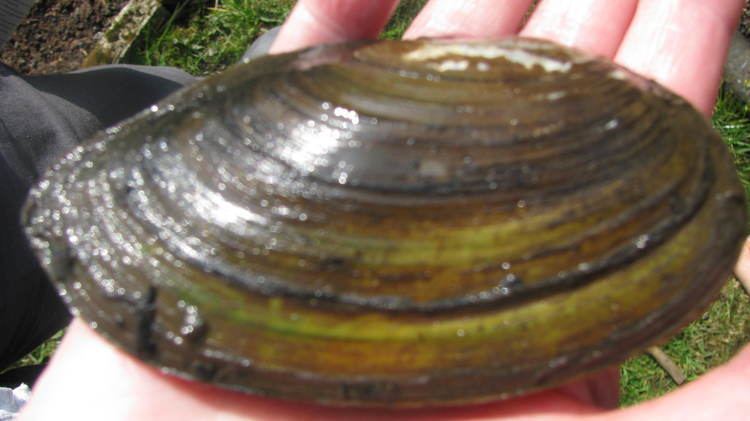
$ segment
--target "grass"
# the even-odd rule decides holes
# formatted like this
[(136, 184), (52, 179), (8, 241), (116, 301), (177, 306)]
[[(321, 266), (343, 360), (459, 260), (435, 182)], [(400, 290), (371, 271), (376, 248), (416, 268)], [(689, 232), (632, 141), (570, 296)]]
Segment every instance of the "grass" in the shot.
[[(174, 12), (163, 26), (150, 28), (146, 31), (135, 52), (127, 61), (138, 64), (169, 66), (180, 68), (194, 75), (202, 76), (217, 72), (238, 61), (253, 40), (267, 30), (282, 23), (294, 4), (295, 0), (224, 0), (218, 7), (192, 6), (190, 2), (184, 3)], [(400, 3), (382, 36), (383, 38), (394, 39), (400, 38), (412, 19), (427, 0), (405, 0)]]
[(399, 39), (403, 34), (413, 19), (426, 2), (426, 0), (412, 0), (408, 1), (401, 1), (398, 6), (388, 24), (381, 35), (381, 38), (386, 39)]
[[(732, 278), (722, 290), (719, 298), (702, 317), (689, 325), (667, 343), (663, 349), (686, 374), (688, 381), (693, 380), (710, 369), (728, 361), (750, 338), (750, 299), (738, 282)], [(643, 355), (626, 361), (621, 367), (621, 403), (626, 406), (660, 396), (678, 386), (650, 356)]]
[[(223, 0), (220, 6), (211, 8), (206, 6), (178, 9), (164, 26), (150, 29), (132, 60), (140, 64), (176, 66), (196, 75), (204, 75), (216, 72), (237, 61), (254, 38), (269, 28), (281, 23), (293, 5), (294, 0)], [(685, 372), (690, 381), (710, 369), (726, 361), (750, 340), (750, 300), (736, 280), (730, 280), (723, 289), (719, 298), (702, 317), (688, 326), (666, 344), (663, 348)], [(741, 179), (750, 192), (750, 123), (747, 107), (726, 92), (722, 92), (716, 106), (713, 122), (734, 155)], [(629, 360), (621, 366), (621, 383), (622, 405), (629, 405), (664, 394), (677, 386), (650, 357), (644, 355)], [(425, 0), (406, 0), (401, 3), (383, 34), (383, 38), (395, 39), (400, 37)], [(37, 361), (52, 352), (54, 340), (50, 346), (43, 346), (30, 357), (30, 362)]]
[(150, 27), (145, 33), (135, 52), (127, 61), (140, 64), (178, 67), (192, 74), (201, 76), (217, 72), (238, 61), (245, 50), (255, 38), (271, 27), (280, 25), (293, 5), (294, 0), (224, 0), (218, 7), (209, 7), (203, 2), (183, 2), (162, 27)]
[(21, 367), (28, 366), (38, 365), (43, 363), (50, 358), (58, 346), (64, 334), (64, 330), (60, 330), (54, 335), (18, 361), (7, 368), (0, 368), (0, 373)]
[(748, 117), (748, 107), (726, 90), (722, 90), (718, 99), (713, 116), (713, 122), (714, 126), (725, 141), (734, 157), (740, 178), (744, 185), (749, 198), (750, 196), (750, 120)]

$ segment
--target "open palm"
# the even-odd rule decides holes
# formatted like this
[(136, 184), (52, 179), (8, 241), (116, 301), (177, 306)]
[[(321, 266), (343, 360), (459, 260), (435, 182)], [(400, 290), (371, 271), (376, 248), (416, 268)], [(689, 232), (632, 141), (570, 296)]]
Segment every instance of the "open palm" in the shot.
[[(616, 404), (616, 376), (610, 371), (584, 382), (511, 400), (477, 406), (403, 411), (385, 411), (324, 408), (244, 395), (170, 377), (145, 366), (106, 343), (78, 320), (70, 328), (50, 367), (38, 384), (22, 419), (163, 420), (180, 419), (216, 420), (277, 419), (362, 419), (375, 418), (564, 420), (569, 419), (689, 419), (694, 420), (743, 419), (750, 411), (746, 392), (750, 386), (750, 349), (746, 349), (726, 365), (667, 396), (625, 410), (610, 410), (601, 407)], [(688, 100), (708, 116), (712, 110), (728, 44), (742, 8), (744, 0), (543, 0), (525, 26), (519, 29), (532, 0), (430, 0), (405, 34), (406, 38), (427, 37), (495, 38), (513, 34), (549, 39), (607, 57), (670, 88)], [(293, 50), (316, 44), (377, 37), (398, 2), (394, 0), (300, 0), (282, 29), (271, 50), (275, 53)], [(750, 255), (744, 252), (738, 268), (738, 275), (750, 277)]]

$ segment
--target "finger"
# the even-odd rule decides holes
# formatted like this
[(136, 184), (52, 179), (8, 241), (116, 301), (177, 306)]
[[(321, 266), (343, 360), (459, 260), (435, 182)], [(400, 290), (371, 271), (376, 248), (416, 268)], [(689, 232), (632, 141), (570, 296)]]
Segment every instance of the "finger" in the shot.
[(319, 44), (371, 38), (377, 37), (398, 4), (398, 0), (300, 0), (296, 5), (283, 25), (277, 38), (271, 48), (270, 53), (281, 53)]
[(615, 55), (620, 44), (634, 15), (638, 1), (634, 0), (546, 0), (541, 2), (522, 31), (522, 35), (547, 39), (566, 45), (611, 58)]
[[(735, 274), (747, 289), (750, 284), (750, 238), (747, 238), (743, 246), (737, 263), (735, 267)], [(750, 292), (750, 289), (747, 291)]]
[(707, 115), (711, 113), (717, 92), (729, 44), (742, 10), (744, 0), (640, 0), (633, 21), (616, 55), (616, 61), (634, 71), (654, 79), (681, 95)]
[(82, 420), (101, 420), (154, 419), (148, 412), (159, 414), (159, 406), (175, 397), (171, 391), (158, 389), (154, 384), (144, 380), (143, 371), (138, 363), (122, 356), (120, 352), (93, 332), (79, 319), (74, 319), (60, 345), (57, 349), (49, 365), (35, 385), (31, 400), (27, 403), (21, 415), (21, 420), (71, 419)]
[(658, 420), (662, 421), (677, 420), (706, 421), (747, 419), (750, 409), (750, 400), (747, 396), (747, 392), (750, 387), (750, 345), (727, 364), (710, 372), (698, 380), (683, 386), (679, 389), (659, 399), (653, 400), (621, 412), (609, 420)]
[(524, 15), (530, 6), (532, 0), (508, 0), (501, 2), (494, 0), (430, 0), (418, 15), (403, 37), (409, 39), (424, 37), (447, 38), (496, 38), (501, 36), (513, 34), (517, 32)]

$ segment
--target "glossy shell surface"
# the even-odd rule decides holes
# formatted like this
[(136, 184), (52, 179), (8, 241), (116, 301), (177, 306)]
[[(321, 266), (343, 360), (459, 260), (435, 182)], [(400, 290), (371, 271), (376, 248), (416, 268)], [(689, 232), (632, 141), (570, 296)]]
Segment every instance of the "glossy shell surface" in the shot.
[(31, 195), (24, 220), (33, 245), (70, 307), (102, 334), (131, 353), (171, 373), (253, 393), (329, 404), (415, 406), (484, 401), (557, 384), (619, 361), (673, 332), (703, 310), (730, 274), (745, 230), (745, 199), (728, 152), (705, 118), (673, 93), (612, 64), (540, 40), (510, 39), (496, 42), (455, 43), (435, 41), (360, 43), (320, 47), (296, 53), (261, 58), (211, 77), (73, 151), (50, 170)]

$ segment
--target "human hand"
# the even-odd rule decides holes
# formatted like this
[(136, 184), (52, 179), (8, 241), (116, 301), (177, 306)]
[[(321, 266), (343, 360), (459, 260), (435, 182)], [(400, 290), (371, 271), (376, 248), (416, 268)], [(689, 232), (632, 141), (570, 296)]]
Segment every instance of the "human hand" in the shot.
[[(328, 408), (245, 395), (171, 377), (144, 365), (110, 345), (79, 321), (74, 321), (50, 366), (36, 387), (21, 420), (67, 419), (122, 420), (218, 419), (225, 420), (267, 419), (357, 419), (377, 418), (562, 420), (573, 419), (689, 419), (694, 420), (739, 419), (750, 413), (750, 402), (745, 395), (750, 383), (750, 347), (742, 352), (728, 364), (662, 398), (620, 411), (604, 410), (598, 404), (613, 404), (612, 384), (604, 377), (514, 399), (476, 406), (400, 411), (365, 410)], [(550, 39), (609, 57), (635, 71), (658, 81), (680, 94), (708, 116), (713, 106), (726, 50), (743, 4), (741, 0), (544, 0), (520, 34)], [(397, 4), (395, 0), (300, 0), (279, 35), (271, 51), (276, 53), (321, 43), (376, 37)], [(515, 33), (531, 0), (431, 0), (407, 32), (406, 37), (439, 37), (492, 38)]]

